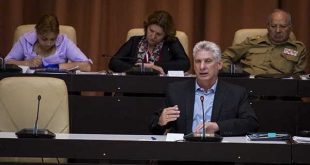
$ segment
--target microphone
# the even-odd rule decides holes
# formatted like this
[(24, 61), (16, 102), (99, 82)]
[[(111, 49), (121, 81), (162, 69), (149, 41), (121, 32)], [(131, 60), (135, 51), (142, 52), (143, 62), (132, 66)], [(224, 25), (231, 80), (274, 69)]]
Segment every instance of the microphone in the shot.
[(41, 95), (38, 95), (37, 98), (37, 102), (38, 102), (37, 106), (36, 119), (34, 124), (34, 128), (25, 128), (15, 133), (18, 138), (55, 138), (55, 134), (47, 129), (38, 129), (38, 122), (40, 107)]
[(5, 70), (5, 60), (1, 57), (0, 56), (1, 64), (1, 69), (4, 70)]
[[(110, 63), (113, 60), (121, 60), (121, 61), (129, 63), (133, 65), (129, 70), (124, 70), (124, 72), (128, 75), (157, 75), (161, 74), (157, 71), (150, 68), (145, 68), (145, 63), (143, 59), (138, 57), (124, 57), (112, 56)], [(139, 66), (135, 66), (134, 64), (136, 63), (141, 63), (141, 65)]]
[(251, 75), (245, 71), (243, 71), (242, 67), (239, 65), (232, 63), (229, 66), (229, 68), (221, 69), (218, 75), (220, 77), (248, 77)]
[(145, 72), (144, 61), (142, 58), (138, 58), (137, 62), (140, 63), (141, 63), (140, 68), (140, 72)]
[(236, 72), (235, 68), (235, 64), (231, 63), (230, 68), (230, 73), (233, 74)]
[(4, 60), (1, 56), (0, 59), (1, 63), (0, 72), (1, 73), (22, 73), (22, 68), (21, 68), (14, 64), (6, 64), (5, 62), (5, 58)]
[(34, 130), (33, 134), (37, 134), (38, 130), (38, 121), (39, 111), (40, 105), (41, 95), (38, 95), (37, 100), (38, 100), (37, 109), (37, 113), (35, 122), (34, 126)]
[(218, 142), (222, 141), (223, 137), (219, 135), (214, 133), (215, 134), (206, 134), (205, 125), (204, 102), (204, 96), (200, 96), (200, 98), (202, 109), (202, 113), (203, 127), (202, 134), (193, 132), (189, 134), (185, 135), (184, 136), (183, 138), (187, 141), (191, 141), (208, 142)]
[(202, 138), (205, 138), (206, 135), (205, 130), (206, 132), (205, 127), (205, 116), (204, 111), (205, 113), (204, 108), (204, 96), (200, 96), (200, 98), (202, 109), (202, 115), (203, 125), (203, 129), (202, 133), (203, 131)]

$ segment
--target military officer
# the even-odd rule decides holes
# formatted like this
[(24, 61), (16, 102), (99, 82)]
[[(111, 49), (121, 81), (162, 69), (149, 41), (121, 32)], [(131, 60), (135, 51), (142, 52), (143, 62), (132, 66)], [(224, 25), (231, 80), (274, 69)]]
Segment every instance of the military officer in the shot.
[(231, 71), (230, 64), (239, 64), (242, 70), (252, 75), (267, 74), (299, 74), (303, 72), (306, 66), (306, 49), (303, 43), (289, 37), (292, 29), (291, 16), (288, 12), (279, 9), (275, 9), (268, 18), (267, 27), (268, 33), (264, 36), (260, 36), (250, 37), (241, 43), (230, 47), (224, 51), (222, 58), (223, 62), (223, 71)]

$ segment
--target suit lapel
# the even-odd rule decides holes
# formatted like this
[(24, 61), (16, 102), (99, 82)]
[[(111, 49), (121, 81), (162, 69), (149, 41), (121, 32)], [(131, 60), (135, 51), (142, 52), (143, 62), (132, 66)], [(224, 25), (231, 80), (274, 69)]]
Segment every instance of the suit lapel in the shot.
[(186, 110), (185, 108), (186, 114), (186, 124), (185, 122), (186, 128), (185, 133), (187, 134), (191, 132), (192, 132), (192, 128), (193, 114), (194, 105), (195, 93), (195, 82), (197, 81), (191, 81), (186, 85), (185, 90), (186, 88), (185, 94), (185, 98), (187, 98), (187, 99), (183, 101), (186, 101)]
[(225, 88), (225, 87), (221, 81), (218, 81), (218, 82), (214, 98), (213, 108), (211, 117), (211, 121), (218, 121), (220, 114), (220, 110), (223, 102), (225, 102), (226, 97), (227, 97), (225, 93), (226, 93)]

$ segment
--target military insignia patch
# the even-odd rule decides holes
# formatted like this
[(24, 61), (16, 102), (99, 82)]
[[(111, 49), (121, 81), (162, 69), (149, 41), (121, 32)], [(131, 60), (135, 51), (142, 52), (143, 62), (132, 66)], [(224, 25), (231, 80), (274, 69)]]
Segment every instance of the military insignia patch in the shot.
[(285, 49), (284, 47), (283, 54), (287, 55), (296, 56), (298, 55), (298, 51), (292, 49), (286, 48)]

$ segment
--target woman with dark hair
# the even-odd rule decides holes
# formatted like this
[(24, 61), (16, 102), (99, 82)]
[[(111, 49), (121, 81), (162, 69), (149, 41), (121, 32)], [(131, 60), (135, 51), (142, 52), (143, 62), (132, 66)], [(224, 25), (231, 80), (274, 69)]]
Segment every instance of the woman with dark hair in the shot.
[(67, 69), (76, 68), (82, 71), (91, 71), (91, 60), (86, 57), (81, 51), (67, 36), (63, 34), (59, 34), (59, 23), (57, 17), (53, 15), (44, 15), (38, 22), (35, 27), (35, 31), (26, 33), (22, 36), (19, 39), (15, 44), (5, 59), (6, 63), (10, 64), (23, 65), (35, 68), (46, 67), (57, 67), (60, 69)]
[(145, 36), (134, 36), (129, 39), (118, 51), (112, 58), (110, 61), (109, 66), (110, 69), (115, 72), (124, 72), (129, 70), (133, 67), (138, 65), (142, 65), (142, 59), (145, 68), (149, 68), (155, 70), (160, 73), (163, 74), (167, 73), (168, 70), (180, 70), (187, 71), (190, 67), (190, 63), (188, 58), (179, 40), (175, 37), (176, 31), (171, 15), (165, 11), (154, 11), (148, 18), (144, 23)]

